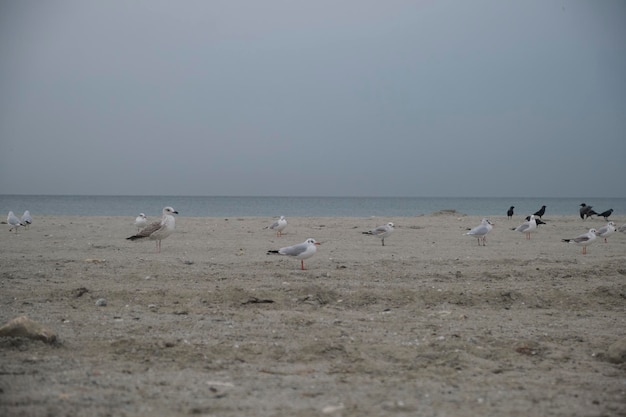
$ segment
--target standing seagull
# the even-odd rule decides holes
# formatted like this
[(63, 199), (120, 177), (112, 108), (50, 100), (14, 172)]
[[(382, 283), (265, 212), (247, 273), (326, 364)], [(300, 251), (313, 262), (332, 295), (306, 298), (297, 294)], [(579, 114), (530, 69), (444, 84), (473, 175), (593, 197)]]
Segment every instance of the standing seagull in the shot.
[(530, 239), (530, 233), (536, 231), (537, 227), (537, 223), (534, 215), (531, 215), (529, 219), (520, 225), (516, 228), (512, 230), (527, 234), (526, 235), (526, 239)]
[(538, 211), (534, 213), (534, 216), (539, 217), (541, 219), (543, 215), (544, 215), (546, 210), (546, 206), (544, 204)]
[(138, 232), (142, 229), (147, 226), (148, 222), (146, 215), (144, 213), (140, 213), (138, 217), (136, 217), (134, 224), (137, 227), (138, 231)]
[(392, 234), (394, 230), (394, 225), (391, 221), (385, 225), (376, 228), (366, 232), (361, 232), (364, 234), (376, 236), (382, 239), (382, 246), (385, 246), (384, 241), (384, 239)]
[(612, 214), (613, 210), (612, 208), (599, 214), (598, 215), (599, 217), (603, 217), (606, 221), (608, 221), (608, 217)]
[(281, 248), (277, 250), (269, 250), (266, 254), (276, 254), (290, 256), (294, 257), (297, 259), (301, 260), (301, 269), (305, 271), (304, 263), (304, 259), (307, 259), (313, 256), (317, 250), (317, 246), (321, 244), (317, 242), (312, 238), (308, 238), (305, 242), (291, 246)]
[(15, 230), (16, 235), (20, 226), (25, 226), (25, 224), (21, 222), (19, 218), (11, 211), (9, 211), (7, 218), (7, 223), (11, 226), (9, 230), (11, 232), (14, 228)]
[(507, 216), (510, 220), (514, 214), (514, 208), (516, 207), (512, 206), (508, 209), (507, 214)]
[(583, 246), (582, 254), (585, 255), (587, 252), (586, 247), (594, 242), (596, 238), (596, 230), (592, 228), (588, 232), (581, 235), (575, 238), (571, 239), (562, 239), (563, 242), (574, 243)]
[(467, 235), (477, 237), (479, 246), (482, 240), (482, 246), (486, 246), (486, 235), (492, 230), (493, 226), (491, 222), (487, 218), (483, 218), (480, 225), (475, 227), (465, 234)]
[(30, 224), (32, 224), (33, 219), (29, 211), (27, 209), (23, 214), (21, 218), (21, 224), (22, 222), (27, 229)]
[(626, 224), (624, 224), (617, 229), (619, 232), (623, 232), (626, 233)]
[(161, 248), (161, 240), (166, 238), (175, 231), (175, 217), (172, 215), (179, 213), (169, 206), (164, 208), (162, 212), (163, 214), (162, 218), (160, 222), (154, 222), (143, 229), (137, 234), (126, 239), (131, 240), (135, 240), (144, 238), (148, 238), (151, 240), (156, 240), (157, 250), (160, 254)]
[(282, 236), (282, 232), (287, 226), (287, 221), (284, 216), (280, 216), (280, 219), (276, 221), (269, 226), (269, 229), (277, 231), (276, 232), (276, 236), (278, 237)]
[(600, 228), (596, 231), (596, 235), (602, 238), (604, 238), (604, 242), (607, 243), (607, 237), (614, 233), (617, 230), (615, 226), (615, 223), (611, 221), (611, 222), (606, 223), (608, 224)]

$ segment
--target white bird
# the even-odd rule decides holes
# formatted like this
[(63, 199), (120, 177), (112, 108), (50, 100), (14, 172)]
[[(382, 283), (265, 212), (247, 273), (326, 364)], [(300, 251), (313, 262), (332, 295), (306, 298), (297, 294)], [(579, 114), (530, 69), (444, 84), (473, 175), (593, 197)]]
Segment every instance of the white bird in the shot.
[(21, 223), (23, 223), (26, 228), (27, 226), (27, 229), (30, 224), (32, 224), (33, 219), (29, 211), (27, 209), (23, 214), (21, 218)]
[(583, 255), (587, 254), (586, 247), (591, 244), (596, 240), (596, 229), (591, 228), (587, 233), (582, 234), (575, 238), (571, 239), (562, 239), (563, 242), (574, 243), (583, 247), (582, 252)]
[(274, 230), (276, 231), (276, 235), (277, 237), (282, 236), (282, 232), (287, 226), (287, 221), (284, 216), (280, 216), (280, 219), (276, 221), (269, 226), (269, 229)]
[(482, 240), (482, 245), (485, 246), (486, 244), (486, 235), (492, 230), (493, 226), (491, 222), (487, 218), (483, 218), (480, 225), (475, 227), (465, 234), (467, 235), (477, 237), (479, 246)]
[(9, 230), (11, 232), (14, 228), (16, 233), (18, 232), (18, 228), (21, 226), (25, 226), (25, 224), (21, 222), (19, 218), (11, 211), (9, 211), (7, 218), (7, 223), (11, 226)]
[(138, 230), (138, 232), (142, 229), (147, 226), (148, 222), (148, 220), (145, 214), (144, 213), (140, 213), (138, 217), (136, 217), (134, 224), (137, 228)]
[(516, 231), (527, 234), (526, 235), (526, 239), (530, 239), (530, 235), (531, 233), (536, 231), (537, 229), (537, 223), (534, 215), (531, 215), (529, 220), (526, 221), (513, 230)]
[(607, 243), (607, 237), (614, 233), (616, 230), (615, 224), (612, 220), (604, 226), (596, 230), (596, 235), (602, 238), (604, 238), (604, 242)]
[(624, 224), (617, 229), (619, 230), (617, 231), (622, 232), (626, 233), (626, 224)]
[(301, 260), (301, 269), (305, 271), (304, 264), (304, 259), (307, 259), (313, 256), (317, 250), (317, 246), (321, 244), (312, 238), (308, 238), (305, 242), (291, 246), (281, 248), (277, 250), (269, 250), (266, 254), (276, 254), (290, 256), (295, 258)]
[(179, 213), (169, 206), (164, 208), (162, 212), (163, 214), (161, 221), (152, 223), (143, 229), (137, 234), (126, 239), (131, 240), (135, 240), (144, 238), (148, 238), (151, 240), (156, 240), (157, 252), (161, 252), (161, 240), (166, 238), (175, 231), (175, 217), (172, 215)]
[(385, 225), (373, 229), (366, 232), (361, 232), (364, 234), (376, 236), (382, 239), (382, 246), (384, 246), (384, 239), (392, 234), (394, 230), (394, 225), (391, 221)]

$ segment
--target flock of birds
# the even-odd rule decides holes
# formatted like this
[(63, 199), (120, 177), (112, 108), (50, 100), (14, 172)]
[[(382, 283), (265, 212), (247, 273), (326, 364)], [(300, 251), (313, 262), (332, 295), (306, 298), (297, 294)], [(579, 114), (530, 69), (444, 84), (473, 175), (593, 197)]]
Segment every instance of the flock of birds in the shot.
[[(592, 228), (587, 232), (573, 238), (562, 239), (563, 242), (572, 243), (582, 246), (582, 254), (587, 254), (587, 246), (593, 243), (599, 237), (603, 238), (606, 244), (608, 237), (616, 231), (626, 232), (626, 224), (617, 228), (614, 222), (607, 220), (613, 212), (613, 208), (600, 213), (595, 212), (592, 207), (582, 203), (579, 212), (581, 219), (585, 219), (595, 215), (599, 217), (603, 217), (608, 223), (604, 226), (598, 229)], [(539, 210), (532, 215), (526, 217), (526, 221), (511, 230), (524, 233), (527, 239), (531, 239), (531, 233), (535, 232), (540, 224), (547, 224), (541, 220), (546, 211), (546, 207), (544, 204)], [(481, 224), (468, 231), (466, 235), (477, 237), (479, 245), (486, 246), (486, 235), (493, 229), (493, 225), (487, 218), (483, 218)], [(515, 206), (511, 206), (507, 212), (507, 216), (510, 220), (514, 213)]]
[[(142, 239), (156, 240), (157, 248), (158, 253), (161, 249), (161, 241), (174, 232), (175, 228), (175, 218), (172, 214), (179, 214), (170, 206), (163, 208), (161, 220), (148, 224), (148, 221), (144, 213), (140, 213), (134, 223), (138, 230), (137, 234), (126, 238), (131, 241)], [(301, 269), (305, 271), (304, 260), (313, 256), (317, 251), (317, 247), (321, 244), (312, 238), (308, 238), (307, 240), (301, 243), (290, 246), (283, 247), (275, 250), (269, 250), (266, 254), (276, 254), (292, 257), (301, 261)], [(376, 236), (380, 238), (384, 247), (384, 239), (392, 234), (394, 230), (394, 224), (390, 222), (385, 225), (376, 228), (362, 233), (369, 235)], [(266, 228), (275, 231), (277, 237), (282, 236), (282, 232), (287, 226), (287, 221), (284, 215)]]
[[(140, 213), (134, 224), (137, 228), (137, 233), (127, 239), (133, 241), (143, 239), (156, 241), (157, 252), (161, 252), (161, 241), (171, 235), (175, 230), (175, 219), (174, 215), (179, 213), (173, 208), (169, 206), (162, 209), (162, 217), (160, 221), (149, 223), (145, 213)], [(576, 237), (562, 240), (564, 242), (573, 243), (582, 246), (582, 253), (586, 255), (586, 248), (599, 237), (604, 238), (605, 242), (607, 237), (616, 231), (626, 232), (626, 223), (617, 229), (615, 223), (607, 220), (613, 212), (613, 208), (598, 214), (592, 207), (582, 203), (580, 207), (580, 216), (583, 220), (592, 216), (602, 217), (609, 222), (599, 229), (592, 228), (587, 232)], [(289, 256), (301, 261), (301, 269), (304, 270), (304, 260), (310, 258), (316, 253), (319, 243), (314, 238), (309, 238), (301, 243), (269, 251), (266, 253)], [(547, 224), (541, 220), (547, 208), (544, 204), (538, 211), (527, 217), (524, 222), (512, 230), (525, 234), (527, 240), (531, 238), (531, 233), (535, 232), (540, 224)], [(466, 235), (478, 238), (478, 245), (486, 245), (487, 234), (493, 229), (493, 225), (488, 218), (483, 218), (480, 224), (468, 231)], [(27, 227), (34, 222), (30, 213), (27, 209), (20, 219), (10, 210), (8, 214), (7, 223), (10, 227), (9, 231), (17, 231), (19, 227)], [(394, 223), (389, 223), (361, 233), (381, 238), (382, 246), (386, 245), (384, 240), (394, 232)], [(276, 236), (280, 237), (287, 224), (286, 216), (282, 216), (266, 228), (276, 232)], [(514, 213), (515, 206), (511, 206), (507, 212), (507, 216), (510, 220)]]

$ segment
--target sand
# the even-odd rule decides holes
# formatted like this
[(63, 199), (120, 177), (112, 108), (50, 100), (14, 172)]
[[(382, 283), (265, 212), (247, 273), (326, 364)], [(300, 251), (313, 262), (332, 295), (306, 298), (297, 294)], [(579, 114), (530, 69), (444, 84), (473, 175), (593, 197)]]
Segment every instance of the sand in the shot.
[[(582, 220), (573, 216), (550, 217), (529, 240), (511, 229), (524, 219), (490, 216), (495, 225), (484, 247), (463, 234), (482, 219), (453, 212), (415, 217), (381, 218), (291, 218), (282, 238), (266, 228), (275, 218), (190, 218), (177, 216), (177, 233), (164, 240), (159, 254), (154, 242), (132, 242), (124, 239), (136, 231), (131, 217), (39, 216), (28, 230), (1, 233), (0, 323), (24, 315), (57, 333), (56, 344), (19, 337), (0, 337), (0, 415), (5, 416), (503, 416), (626, 416), (626, 365), (623, 360), (626, 341), (626, 233), (614, 233), (606, 244), (598, 239), (583, 257), (580, 247), (560, 241), (606, 223), (600, 219)], [(299, 260), (265, 254), (267, 250), (302, 242), (310, 236), (323, 243), (301, 272)], [(395, 233), (384, 241), (360, 233), (389, 221), (396, 223)]]

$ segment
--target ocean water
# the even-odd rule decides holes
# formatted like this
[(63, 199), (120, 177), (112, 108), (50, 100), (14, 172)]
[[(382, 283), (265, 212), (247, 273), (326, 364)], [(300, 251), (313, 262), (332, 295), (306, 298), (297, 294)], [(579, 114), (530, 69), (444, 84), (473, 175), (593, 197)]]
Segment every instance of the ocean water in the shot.
[(0, 208), (5, 213), (12, 210), (19, 216), (28, 209), (33, 216), (40, 215), (121, 216), (136, 216), (140, 211), (149, 216), (160, 216), (163, 206), (171, 206), (178, 210), (180, 216), (201, 217), (273, 217), (282, 215), (294, 217), (405, 217), (431, 214), (441, 210), (455, 210), (462, 214), (484, 216), (505, 215), (508, 208), (513, 204), (516, 216), (532, 214), (543, 205), (547, 205), (546, 216), (555, 215), (578, 215), (579, 205), (584, 202), (599, 212), (613, 208), (613, 216), (626, 215), (626, 198), (550, 198), (508, 197), (486, 198), (422, 197), (231, 197), (209, 196), (81, 196), (29, 195), (0, 195)]

